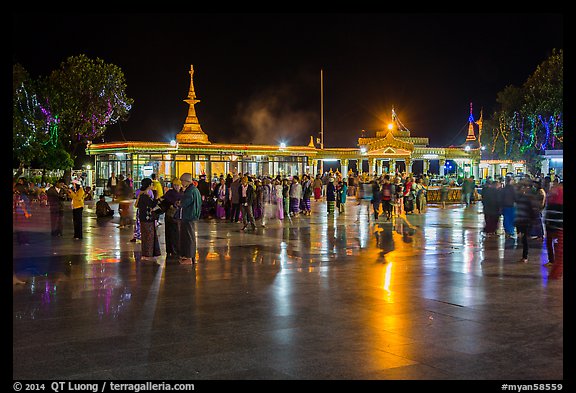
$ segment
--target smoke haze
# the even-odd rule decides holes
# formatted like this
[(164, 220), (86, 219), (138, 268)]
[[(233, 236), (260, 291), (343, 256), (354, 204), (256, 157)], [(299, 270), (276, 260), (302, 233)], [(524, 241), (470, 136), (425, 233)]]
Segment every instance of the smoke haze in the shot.
[(239, 127), (244, 134), (245, 140), (255, 144), (278, 144), (282, 141), (290, 145), (308, 145), (311, 136), (317, 138), (319, 130), (319, 114), (308, 110), (300, 109), (301, 101), (297, 92), (291, 85), (286, 84), (280, 87), (260, 91), (247, 102), (238, 105), (237, 120)]

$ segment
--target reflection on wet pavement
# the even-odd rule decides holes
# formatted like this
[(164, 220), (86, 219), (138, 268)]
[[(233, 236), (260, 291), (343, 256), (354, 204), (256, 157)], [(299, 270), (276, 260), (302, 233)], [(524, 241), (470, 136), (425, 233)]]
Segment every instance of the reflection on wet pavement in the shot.
[(240, 232), (241, 225), (208, 219), (198, 224), (198, 265), (181, 267), (177, 260), (164, 257), (164, 225), (158, 227), (163, 255), (156, 263), (140, 261), (140, 243), (130, 243), (132, 228), (118, 229), (118, 217), (105, 221), (97, 220), (90, 205), (85, 209), (83, 241), (73, 241), (71, 212), (67, 212), (64, 237), (51, 239), (47, 214), (36, 207), (34, 224), (27, 228), (31, 245), (13, 245), (14, 273), (27, 284), (13, 286), (13, 379), (405, 379), (563, 379), (562, 280), (548, 280), (545, 245), (532, 240), (529, 264), (517, 264), (522, 251), (518, 239), (483, 238), (481, 204), (470, 207), (429, 208), (425, 214), (374, 221), (351, 200), (344, 215), (327, 216), (325, 202), (313, 202), (313, 216), (294, 218), (292, 224), (275, 221), (252, 232)]

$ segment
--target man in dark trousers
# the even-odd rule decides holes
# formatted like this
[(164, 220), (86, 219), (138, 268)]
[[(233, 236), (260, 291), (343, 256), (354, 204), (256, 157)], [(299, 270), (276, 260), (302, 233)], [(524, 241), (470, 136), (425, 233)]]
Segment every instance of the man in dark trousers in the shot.
[(234, 175), (233, 180), (230, 187), (231, 209), (230, 216), (230, 221), (234, 223), (239, 223), (240, 210), (239, 189), (241, 181), (238, 175)]
[(507, 174), (505, 182), (505, 186), (500, 191), (502, 212), (503, 216), (503, 223), (505, 234), (507, 238), (515, 238), (515, 223), (516, 209), (515, 205), (516, 197), (516, 187), (514, 184), (514, 178)]
[(107, 185), (108, 189), (110, 190), (110, 194), (112, 198), (112, 201), (114, 201), (116, 197), (116, 193), (117, 179), (115, 175), (115, 172), (112, 172), (110, 178), (108, 178)]
[(63, 236), (63, 226), (64, 204), (67, 199), (67, 193), (64, 179), (59, 179), (55, 184), (46, 191), (47, 199), (50, 210), (51, 226), (51, 236)]
[(244, 176), (241, 181), (241, 184), (238, 190), (239, 192), (239, 200), (241, 208), (243, 223), (244, 224), (242, 230), (245, 230), (250, 223), (252, 230), (256, 229), (255, 221), (253, 213), (253, 205), (255, 201), (256, 197), (256, 193), (255, 189), (254, 184), (248, 176)]
[(199, 191), (192, 182), (192, 175), (189, 173), (184, 173), (180, 178), (182, 185), (185, 189), (184, 193), (181, 198), (181, 203), (182, 213), (180, 229), (180, 263), (190, 265), (196, 262), (195, 258), (197, 249), (196, 236), (196, 222), (200, 219), (202, 201), (201, 196)]
[(197, 186), (197, 188), (201, 195), (202, 201), (202, 209), (201, 218), (208, 218), (211, 206), (211, 188), (210, 184), (206, 179), (206, 174), (201, 174)]

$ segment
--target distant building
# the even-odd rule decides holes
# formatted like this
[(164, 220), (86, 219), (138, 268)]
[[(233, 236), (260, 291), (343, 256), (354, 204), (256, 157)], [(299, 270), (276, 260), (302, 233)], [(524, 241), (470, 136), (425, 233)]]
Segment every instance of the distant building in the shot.
[(546, 175), (553, 173), (563, 179), (563, 150), (545, 150), (545, 152), (542, 156), (542, 167), (541, 172)]
[(480, 135), (476, 138), (475, 127), (481, 134), (481, 117), (478, 123), (474, 122), (471, 112), (469, 131), (464, 144), (450, 147), (428, 147), (428, 137), (413, 137), (392, 108), (392, 122), (382, 129), (367, 133), (363, 131), (356, 148), (320, 148), (315, 145), (313, 135), (308, 145), (300, 146), (212, 143), (202, 128), (196, 115), (195, 106), (200, 101), (196, 97), (193, 81), (193, 65), (190, 70), (190, 87), (186, 103), (190, 106), (183, 127), (173, 142), (152, 142), (124, 141), (88, 144), (87, 154), (95, 157), (96, 187), (104, 187), (111, 173), (132, 175), (135, 187), (139, 186), (140, 180), (154, 173), (168, 181), (185, 172), (191, 172), (196, 178), (205, 173), (209, 179), (227, 173), (249, 173), (257, 175), (286, 176), (307, 173), (314, 176), (319, 170), (321, 161), (339, 161), (341, 173), (348, 174), (351, 162), (355, 162), (357, 171), (376, 175), (406, 171), (412, 174), (414, 162), (421, 162), (419, 172), (429, 173), (431, 162), (436, 161), (439, 176), (452, 166), (447, 161), (455, 163), (457, 173), (465, 176), (474, 175), (477, 180), (491, 171), (479, 171), (487, 166), (481, 164)]

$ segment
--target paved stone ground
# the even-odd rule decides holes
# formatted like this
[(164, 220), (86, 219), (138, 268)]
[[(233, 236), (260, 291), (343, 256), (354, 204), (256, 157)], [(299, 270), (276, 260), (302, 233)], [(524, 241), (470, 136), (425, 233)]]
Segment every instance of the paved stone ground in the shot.
[[(26, 284), (13, 286), (13, 379), (82, 379), (289, 380), (391, 380), (561, 380), (563, 376), (563, 280), (548, 280), (545, 244), (532, 240), (528, 264), (517, 263), (521, 256), (520, 241), (501, 237), (483, 238), (482, 206), (441, 208), (431, 206), (425, 214), (395, 219), (393, 223), (375, 222), (351, 199), (344, 215), (327, 216), (325, 202), (313, 202), (313, 216), (295, 218), (292, 223), (272, 222), (268, 227), (242, 233), (241, 225), (209, 219), (198, 224), (198, 265), (181, 267), (177, 261), (160, 257), (157, 263), (140, 261), (140, 243), (129, 243), (133, 229), (117, 229), (119, 216), (102, 222), (95, 218), (93, 202), (84, 209), (84, 240), (73, 240), (71, 211), (66, 212), (64, 237), (50, 238), (47, 209), (35, 206), (28, 233), (30, 245), (13, 244), (13, 270)], [(164, 253), (164, 224), (158, 228)]]

